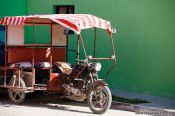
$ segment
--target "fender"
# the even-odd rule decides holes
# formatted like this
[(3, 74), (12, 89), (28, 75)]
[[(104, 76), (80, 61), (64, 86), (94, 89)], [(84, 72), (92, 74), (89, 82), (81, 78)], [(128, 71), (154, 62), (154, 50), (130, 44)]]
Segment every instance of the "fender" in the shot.
[(94, 85), (96, 86), (100, 85), (105, 86), (109, 85), (103, 80), (98, 80), (94, 82)]
[(91, 85), (93, 86), (89, 86), (89, 89), (88, 87), (86, 94), (88, 95), (89, 92), (92, 88), (94, 91), (95, 87), (96, 87), (100, 85), (105, 86), (109, 85), (103, 80), (97, 80)]

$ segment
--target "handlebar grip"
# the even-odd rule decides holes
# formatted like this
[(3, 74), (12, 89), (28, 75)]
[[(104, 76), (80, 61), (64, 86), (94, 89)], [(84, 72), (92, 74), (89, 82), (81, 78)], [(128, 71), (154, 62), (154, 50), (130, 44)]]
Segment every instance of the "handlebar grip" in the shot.
[(85, 60), (82, 60), (76, 59), (76, 61), (83, 62), (85, 62)]

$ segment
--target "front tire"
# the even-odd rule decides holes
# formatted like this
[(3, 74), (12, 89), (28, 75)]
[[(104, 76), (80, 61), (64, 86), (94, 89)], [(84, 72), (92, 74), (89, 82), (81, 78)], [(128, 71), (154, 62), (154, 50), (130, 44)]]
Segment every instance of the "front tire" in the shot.
[(111, 92), (109, 88), (107, 87), (109, 86), (97, 85), (95, 88), (95, 90), (91, 89), (88, 94), (87, 98), (89, 107), (93, 113), (98, 114), (102, 114), (104, 113), (110, 108), (112, 100)]
[[(9, 97), (12, 103), (17, 104), (21, 104), (25, 99), (26, 95), (27, 94), (22, 91), (17, 90), (15, 89), (19, 87), (21, 88), (26, 88), (25, 81), (24, 83), (23, 79), (19, 78), (20, 79), (12, 78), (9, 83), (10, 86), (14, 86), (14, 88), (9, 88), (8, 91)], [(18, 84), (19, 81), (20, 85), (20, 86)]]

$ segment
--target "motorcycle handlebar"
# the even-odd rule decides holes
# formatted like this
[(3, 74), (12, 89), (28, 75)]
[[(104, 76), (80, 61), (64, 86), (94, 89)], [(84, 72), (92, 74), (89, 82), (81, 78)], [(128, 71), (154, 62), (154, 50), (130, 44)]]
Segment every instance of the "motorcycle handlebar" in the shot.
[(85, 63), (86, 61), (87, 60), (82, 60), (76, 59), (76, 61)]

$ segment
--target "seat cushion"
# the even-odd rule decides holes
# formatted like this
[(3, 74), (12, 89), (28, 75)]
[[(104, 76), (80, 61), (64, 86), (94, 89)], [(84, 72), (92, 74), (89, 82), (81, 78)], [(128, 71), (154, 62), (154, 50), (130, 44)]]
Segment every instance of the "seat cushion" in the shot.
[(10, 64), (10, 66), (8, 67), (12, 68), (16, 68), (14, 67), (19, 68), (32, 68), (32, 63), (30, 62), (19, 62), (15, 63)]
[(48, 62), (38, 62), (36, 63), (35, 64), (35, 68), (49, 68), (50, 67), (50, 63)]
[[(27, 62), (19, 62), (10, 64), (9, 68), (10, 67), (11, 68), (16, 68), (14, 67), (19, 68), (32, 68), (32, 63), (30, 62), (25, 61)], [(38, 62), (34, 64), (34, 67), (37, 68), (49, 68), (50, 67), (50, 63), (48, 62)]]

